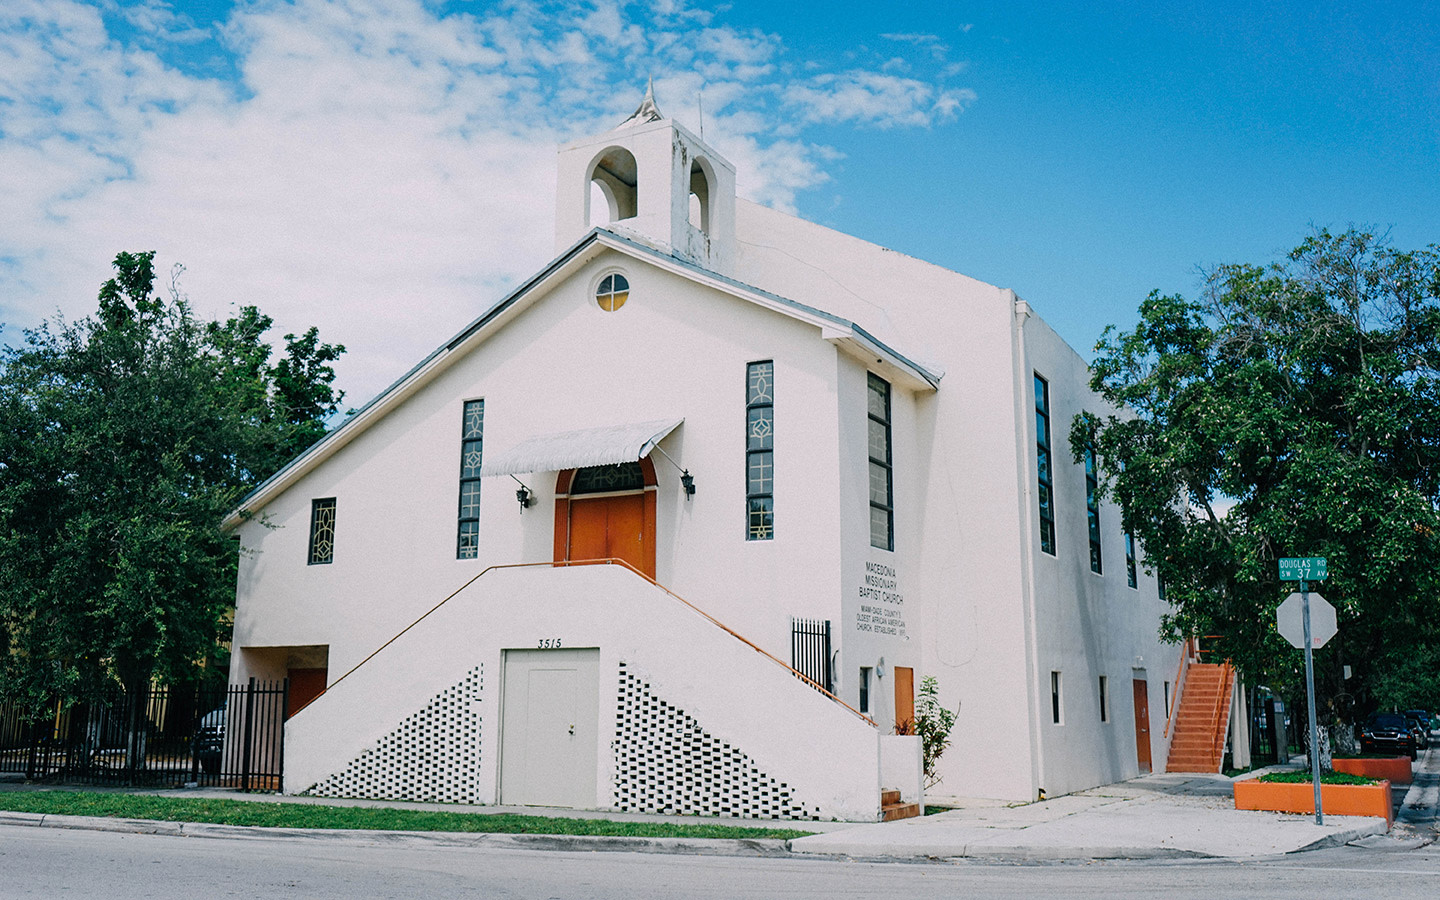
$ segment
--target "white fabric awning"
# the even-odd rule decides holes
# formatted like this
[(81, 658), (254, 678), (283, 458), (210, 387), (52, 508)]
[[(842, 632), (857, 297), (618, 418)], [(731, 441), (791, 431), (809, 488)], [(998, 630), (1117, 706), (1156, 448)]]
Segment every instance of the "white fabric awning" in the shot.
[(683, 418), (592, 428), (534, 436), (507, 450), (492, 455), (482, 465), (481, 476), (500, 476), (539, 472), (545, 472), (637, 461), (650, 453), (655, 446), (683, 422)]

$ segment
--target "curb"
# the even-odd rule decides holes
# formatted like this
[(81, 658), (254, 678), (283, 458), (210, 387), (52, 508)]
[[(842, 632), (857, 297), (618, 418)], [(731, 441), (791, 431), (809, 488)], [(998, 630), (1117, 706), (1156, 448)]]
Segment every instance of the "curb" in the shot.
[(0, 811), (0, 825), (216, 839), (272, 840), (389, 845), (479, 847), (550, 850), (576, 852), (627, 852), (706, 856), (837, 858), (876, 861), (919, 862), (955, 858), (1051, 861), (1074, 859), (1164, 859), (1209, 858), (1208, 854), (1188, 850), (1142, 847), (1046, 847), (966, 845), (927, 852), (876, 854), (873, 847), (857, 847), (820, 851), (795, 850), (790, 841), (779, 839), (716, 839), (447, 832), (425, 832), (280, 828)]
[(556, 850), (576, 852), (631, 852), (712, 856), (780, 857), (791, 855), (787, 841), (780, 839), (740, 838), (732, 839), (676, 838), (452, 832), (428, 832), (281, 828), (102, 817), (76, 816), (0, 811), (0, 825), (219, 839), (318, 841), (339, 843), (432, 846), (485, 846), (499, 848)]
[(1382, 825), (1374, 826), (1360, 826), (1330, 835), (1303, 846), (1287, 852), (1287, 855), (1342, 846), (1359, 839), (1370, 836), (1387, 834), (1388, 830)]
[[(1167, 860), (1236, 858), (1187, 849), (1155, 847), (993, 845), (982, 843), (968, 843), (895, 853), (877, 853), (878, 847), (859, 844), (841, 845), (818, 850), (798, 849), (789, 840), (749, 838), (722, 839), (447, 832), (433, 832), (282, 828), (0, 811), (0, 825), (216, 839), (272, 840), (425, 847), (478, 847), (585, 852), (621, 852), (703, 856), (835, 859), (881, 862), (922, 862), (949, 859), (964, 859), (1050, 862), (1072, 860)], [(1361, 826), (1332, 834), (1281, 855), (1289, 855), (1339, 846), (1383, 832), (1383, 827)]]
[(795, 857), (825, 858), (877, 862), (923, 862), (960, 859), (1048, 862), (1094, 860), (1149, 860), (1216, 859), (1228, 858), (1197, 851), (1174, 848), (1142, 847), (1047, 847), (1043, 846), (968, 844), (922, 852), (877, 855), (872, 848), (841, 849), (820, 851), (790, 850)]

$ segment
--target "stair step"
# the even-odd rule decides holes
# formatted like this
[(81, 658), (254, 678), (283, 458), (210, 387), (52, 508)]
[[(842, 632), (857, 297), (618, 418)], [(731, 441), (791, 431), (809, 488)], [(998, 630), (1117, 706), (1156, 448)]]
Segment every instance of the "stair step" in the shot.
[(895, 805), (901, 803), (901, 792), (898, 790), (886, 789), (882, 789), (881, 794), (881, 801), (882, 807)]
[(1233, 698), (1233, 674), (1228, 677), (1224, 666), (1216, 664), (1191, 664), (1175, 708), (1171, 742), (1165, 768), (1167, 772), (1213, 773), (1219, 771), (1224, 751), (1222, 744)]
[(918, 803), (895, 803), (882, 806), (881, 821), (886, 822), (921, 816), (921, 810)]

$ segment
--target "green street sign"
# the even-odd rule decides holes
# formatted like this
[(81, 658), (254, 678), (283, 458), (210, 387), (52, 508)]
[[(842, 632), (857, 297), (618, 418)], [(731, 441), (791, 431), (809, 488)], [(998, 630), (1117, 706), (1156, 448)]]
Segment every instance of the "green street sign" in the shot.
[(1327, 576), (1326, 557), (1312, 557), (1310, 558), (1283, 558), (1279, 560), (1279, 580), (1284, 581), (1323, 581)]

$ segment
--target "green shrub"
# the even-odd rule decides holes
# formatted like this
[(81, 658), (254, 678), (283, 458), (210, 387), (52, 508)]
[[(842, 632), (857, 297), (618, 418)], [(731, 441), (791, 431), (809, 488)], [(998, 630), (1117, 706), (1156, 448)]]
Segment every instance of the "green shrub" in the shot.
[[(1259, 777), (1258, 781), (1270, 783), (1312, 783), (1310, 773), (1305, 770), (1270, 773)], [(1335, 772), (1327, 772), (1322, 775), (1322, 784), (1361, 785), (1378, 784), (1379, 780), (1367, 777)]]
[(926, 676), (922, 679), (915, 705), (915, 729), (922, 741), (923, 770), (927, 789), (940, 781), (935, 772), (936, 763), (950, 743), (949, 736), (958, 714), (943, 707), (938, 698), (938, 684), (934, 676)]

